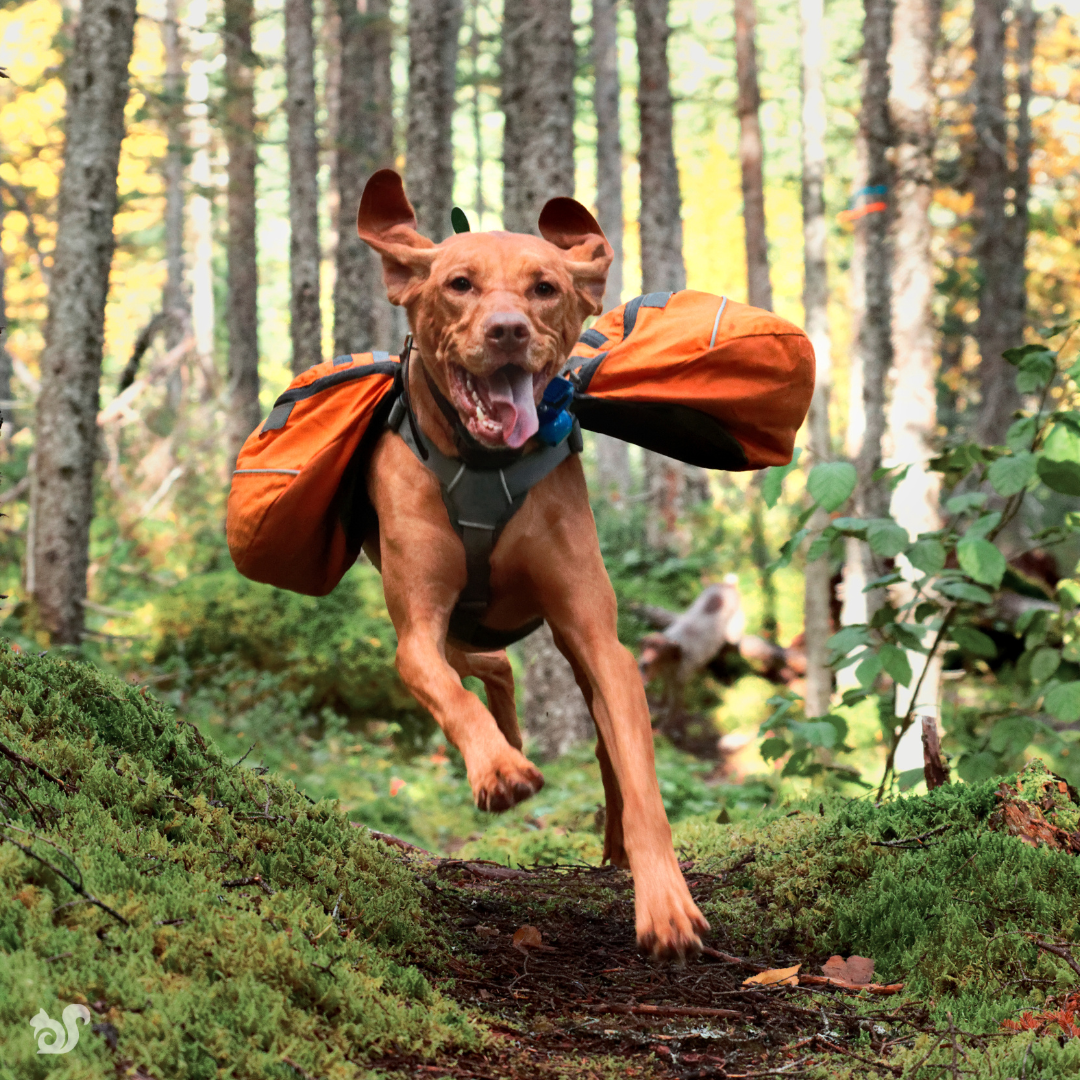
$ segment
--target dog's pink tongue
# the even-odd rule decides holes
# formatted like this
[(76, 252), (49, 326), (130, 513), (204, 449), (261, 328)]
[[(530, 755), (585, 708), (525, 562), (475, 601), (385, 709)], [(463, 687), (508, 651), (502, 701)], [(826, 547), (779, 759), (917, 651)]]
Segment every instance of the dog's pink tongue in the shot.
[(533, 393), (533, 379), (531, 373), (513, 364), (505, 366), (487, 379), (487, 387), (494, 419), (501, 425), (504, 440), (509, 447), (517, 449), (537, 432), (539, 425)]

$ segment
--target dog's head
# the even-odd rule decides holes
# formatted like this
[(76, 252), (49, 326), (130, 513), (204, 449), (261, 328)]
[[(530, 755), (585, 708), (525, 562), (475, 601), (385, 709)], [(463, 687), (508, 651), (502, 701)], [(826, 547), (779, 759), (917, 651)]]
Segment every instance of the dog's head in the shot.
[(437, 245), (416, 231), (416, 217), (398, 174), (388, 169), (375, 173), (366, 184), (358, 214), (358, 235), (381, 255), (389, 301), (406, 308), (418, 351), (433, 382), (456, 409), (466, 430), (481, 443), (491, 448), (520, 448), (538, 429), (536, 405), (570, 353), (587, 316), (599, 313), (612, 251), (598, 224), (585, 208), (571, 198), (554, 198), (545, 205), (538, 222), (542, 238), (505, 232), (465, 233), (451, 236)]
[(646, 684), (657, 678), (668, 677), (672, 674), (682, 658), (682, 648), (678, 643), (671, 640), (662, 633), (656, 632), (647, 635), (641, 639), (640, 645), (641, 649), (638, 664), (642, 679)]

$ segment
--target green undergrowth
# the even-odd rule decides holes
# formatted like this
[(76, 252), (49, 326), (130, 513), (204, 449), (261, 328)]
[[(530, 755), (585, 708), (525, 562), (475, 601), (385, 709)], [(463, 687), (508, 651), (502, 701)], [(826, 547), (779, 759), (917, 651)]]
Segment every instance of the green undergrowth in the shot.
[[(676, 827), (676, 843), (705, 870), (727, 871), (727, 887), (713, 891), (704, 912), (726, 949), (778, 961), (793, 956), (804, 958), (804, 971), (831, 954), (871, 956), (877, 982), (905, 982), (902, 1000), (923, 1001), (942, 1024), (950, 1012), (959, 1027), (982, 1033), (999, 1031), (1001, 1021), (1078, 988), (1078, 978), (1065, 961), (1035, 943), (1080, 943), (1080, 864), (1072, 854), (1042, 846), (1036, 848), (990, 826), (998, 781), (971, 785), (949, 784), (922, 796), (902, 797), (881, 805), (829, 796), (763, 812), (756, 820), (727, 825), (695, 821)], [(1047, 1072), (1029, 1071), (1029, 1076), (1074, 1075), (1080, 1064), (1080, 1040), (1071, 1040), (1063, 1050), (1050, 1038), (1029, 1065), (1046, 1058)], [(1033, 789), (1047, 774), (1040, 762), (1032, 762), (1021, 777)], [(995, 1041), (986, 1061), (1013, 1062), (1012, 1049)], [(1067, 822), (1076, 818), (1066, 796), (1056, 818)], [(1022, 1051), (1030, 1036), (1023, 1034), (1004, 1041)]]
[[(367, 1062), (389, 1052), (428, 1055), (481, 1044), (482, 1037), (459, 1009), (429, 982), (443, 948), (439, 930), (425, 918), (420, 887), (408, 871), (350, 824), (334, 801), (311, 802), (290, 783), (260, 769), (229, 764), (215, 747), (146, 692), (85, 664), (17, 653), (0, 643), (0, 933), (0, 1076), (6, 1078), (124, 1076), (139, 1065), (171, 1080), (368, 1075)], [(69, 1003), (87, 1003), (96, 1009), (75, 1050), (65, 1055), (39, 1056), (29, 1020), (42, 1009), (55, 1021)]]

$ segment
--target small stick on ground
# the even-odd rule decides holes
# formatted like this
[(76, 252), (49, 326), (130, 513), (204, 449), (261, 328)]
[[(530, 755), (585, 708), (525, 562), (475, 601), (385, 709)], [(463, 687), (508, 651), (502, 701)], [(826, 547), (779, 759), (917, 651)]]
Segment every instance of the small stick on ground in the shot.
[(673, 1006), (631, 1005), (619, 1003), (602, 1003), (574, 1002), (574, 1006), (589, 1012), (601, 1014), (644, 1015), (667, 1017), (697, 1017), (739, 1019), (746, 1019), (745, 1014), (736, 1010), (689, 1006)]

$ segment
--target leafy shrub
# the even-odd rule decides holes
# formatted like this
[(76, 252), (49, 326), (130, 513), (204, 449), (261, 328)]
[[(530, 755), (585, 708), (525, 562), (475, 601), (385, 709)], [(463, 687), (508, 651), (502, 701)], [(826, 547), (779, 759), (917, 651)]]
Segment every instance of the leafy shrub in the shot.
[(294, 735), (305, 727), (329, 725), (363, 730), (374, 721), (393, 723), (401, 744), (412, 748), (423, 744), (434, 729), (433, 722), (404, 688), (393, 664), (397, 638), (384, 604), (380, 576), (367, 563), (355, 566), (329, 596), (313, 598), (249, 581), (232, 571), (193, 576), (166, 593), (156, 602), (154, 661), (173, 677), (167, 682), (187, 694), (200, 692), (234, 721), (243, 715), (245, 727), (271, 737), (276, 732)]

